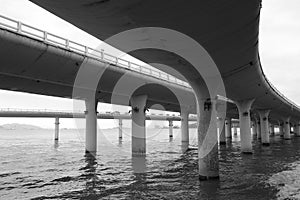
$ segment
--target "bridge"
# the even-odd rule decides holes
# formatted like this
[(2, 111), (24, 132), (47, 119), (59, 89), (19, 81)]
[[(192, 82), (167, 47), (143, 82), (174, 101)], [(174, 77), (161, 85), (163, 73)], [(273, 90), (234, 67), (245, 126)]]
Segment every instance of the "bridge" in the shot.
[[(132, 71), (132, 64), (125, 61), (127, 68), (120, 68), (121, 59), (113, 57), (112, 61), (105, 60), (102, 51), (98, 52), (102, 60), (89, 56), (89, 48), (84, 48), (83, 52), (79, 53), (70, 48), (70, 41), (62, 39), (64, 45), (53, 45), (49, 34), (42, 31), (42, 36), (31, 39), (22, 28), (22, 23), (17, 22), (17, 28), (9, 31), (7, 27), (1, 31), (1, 45), (9, 48), (0, 50), (4, 65), (1, 69), (1, 89), (30, 92), (40, 94), (82, 99), (86, 100), (86, 151), (96, 153), (96, 105), (98, 101), (132, 106), (132, 154), (145, 154), (145, 114), (142, 110), (158, 103), (167, 110), (181, 112), (182, 122), (182, 141), (188, 141), (187, 121), (189, 113), (198, 113), (199, 165), (199, 179), (219, 178), (218, 167), (217, 117), (219, 121), (219, 127), (230, 135), (230, 124), (232, 116), (238, 116), (241, 132), (241, 152), (248, 154), (252, 154), (251, 131), (251, 120), (257, 136), (264, 145), (269, 145), (269, 121), (279, 123), (285, 139), (291, 139), (290, 125), (295, 126), (297, 136), (299, 131), (300, 108), (277, 90), (266, 77), (262, 69), (258, 49), (258, 37), (261, 0), (247, 1), (232, 0), (219, 2), (192, 0), (188, 3), (176, 0), (171, 2), (154, 0), (112, 1), (80, 0), (76, 1), (62, 0), (58, 1), (32, 0), (31, 1), (109, 44), (148, 63), (162, 63), (156, 67), (182, 80), (186, 80), (191, 87), (160, 79), (163, 75), (141, 76), (142, 67)], [(76, 82), (76, 75), (80, 70), (80, 66), (84, 66), (83, 79), (90, 76), (90, 85), (83, 82)], [(236, 103), (237, 108), (226, 103), (216, 104), (217, 94)], [(118, 86), (119, 81), (128, 83), (123, 87)], [(99, 81), (96, 74), (104, 74)], [(12, 61), (8, 55), (19, 58)], [(197, 18), (197, 27), (193, 24)], [(175, 73), (170, 68), (176, 70), (180, 73)], [(110, 65), (104, 72), (106, 64)], [(148, 27), (163, 27), (162, 29)], [(124, 93), (129, 86), (130, 90)], [(113, 91), (114, 87), (120, 90)]]
[[(59, 110), (37, 109), (20, 109), (6, 108), (2, 108), (0, 111), (0, 117), (10, 117), (45, 118), (55, 118), (55, 132), (54, 139), (57, 140), (59, 139), (59, 123), (60, 125), (59, 118), (85, 118), (85, 111), (75, 111)], [(127, 112), (126, 113), (114, 112), (106, 112), (104, 113), (97, 113), (97, 119), (115, 119), (119, 121), (119, 138), (122, 138), (122, 130), (123, 120), (131, 120), (131, 114)], [(167, 115), (160, 114), (158, 115), (150, 113), (146, 115), (146, 120), (150, 120), (169, 121), (169, 137), (173, 137), (173, 121), (181, 121), (181, 117), (175, 114), (171, 115), (167, 114)], [(197, 116), (189, 116), (188, 121), (197, 121)]]
[[(47, 32), (4, 16), (0, 16), (0, 24), (2, 31), (0, 30), (1, 45), (7, 47), (2, 52), (3, 60), (5, 64), (0, 73), (2, 83), (0, 88), (8, 90), (28, 92), (38, 94), (85, 100), (88, 104), (86, 91), (79, 94), (74, 94), (76, 74), (74, 74), (74, 67), (77, 71), (80, 63), (88, 63), (83, 67), (95, 67), (103, 72), (97, 87), (95, 99), (99, 102), (116, 104), (121, 105), (129, 105), (132, 103), (130, 97), (134, 96), (138, 97), (147, 92), (147, 102), (142, 107), (157, 109), (163, 108), (169, 111), (181, 112), (182, 116), (182, 143), (189, 143), (188, 122), (188, 114), (196, 114), (196, 101), (194, 93), (189, 84), (163, 72), (141, 66), (106, 53), (102, 50), (93, 49), (75, 42)], [(228, 102), (227, 109), (227, 113), (232, 117), (236, 116), (235, 106), (233, 101), (223, 96), (217, 95), (215, 99), (221, 107), (224, 102)], [(126, 94), (123, 90), (115, 91), (114, 89), (118, 83), (120, 77), (126, 77), (125, 85), (134, 85), (134, 94)], [(86, 137), (91, 139), (86, 141), (92, 146), (94, 152), (96, 147), (95, 140), (96, 135), (95, 124), (93, 125), (87, 125), (87, 132)], [(16, 44), (18, 51), (16, 56), (19, 59), (15, 60), (10, 59), (11, 55), (15, 54)], [(138, 128), (135, 132), (144, 132), (145, 136), (145, 131)], [(91, 134), (89, 134), (89, 127), (94, 127)], [(20, 69), (19, 65), (23, 65), (23, 70)], [(95, 122), (96, 116), (93, 116), (93, 121)], [(135, 116), (139, 118), (144, 118), (144, 116)], [(25, 113), (16, 113), (21, 116)], [(136, 107), (132, 105), (132, 110)], [(56, 78), (59, 73), (59, 79)], [(142, 148), (145, 150), (145, 144)], [(59, 68), (52, 66), (60, 66)], [(88, 141), (92, 141), (91, 145)], [(83, 87), (76, 87), (80, 89)]]

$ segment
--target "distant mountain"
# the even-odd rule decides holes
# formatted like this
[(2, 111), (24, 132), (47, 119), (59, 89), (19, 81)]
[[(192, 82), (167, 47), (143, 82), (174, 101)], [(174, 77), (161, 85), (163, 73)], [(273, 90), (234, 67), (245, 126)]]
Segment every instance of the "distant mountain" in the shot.
[(37, 126), (25, 124), (11, 123), (13, 124), (5, 124), (0, 126), (1, 129), (12, 130), (40, 130), (44, 128), (42, 128)]

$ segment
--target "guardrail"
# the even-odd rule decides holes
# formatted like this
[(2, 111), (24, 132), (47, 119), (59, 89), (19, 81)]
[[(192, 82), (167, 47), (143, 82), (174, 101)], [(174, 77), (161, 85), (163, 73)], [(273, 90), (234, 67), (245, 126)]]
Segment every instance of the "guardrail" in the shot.
[(260, 56), (259, 59), (259, 63), (262, 73), (263, 76), (267, 83), (274, 92), (276, 93), (283, 99), (292, 106), (292, 109), (295, 108), (299, 110), (300, 110), (300, 107), (295, 103), (289, 99), (284, 95), (269, 81), (264, 72), (262, 68), (262, 66), (260, 60)]
[(59, 46), (65, 48), (65, 49), (74, 51), (83, 55), (87, 56), (116, 65), (122, 67), (126, 68), (133, 71), (139, 72), (139, 73), (158, 78), (171, 83), (186, 87), (191, 88), (187, 82), (178, 79), (173, 76), (166, 73), (148, 68), (118, 57), (112, 55), (107, 53), (102, 49), (100, 50), (94, 49), (65, 38), (59, 36), (45, 31), (26, 24), (21, 22), (2, 15), (0, 15), (0, 27), (2, 27), (20, 34), (28, 36), (32, 38), (37, 39), (50, 44)]
[(299, 110), (300, 110), (300, 108), (297, 104), (293, 102), (282, 94), (270, 81), (266, 78), (266, 75), (265, 77), (266, 81), (275, 92), (287, 102), (290, 104), (291, 104), (292, 108), (294, 108), (294, 107)]

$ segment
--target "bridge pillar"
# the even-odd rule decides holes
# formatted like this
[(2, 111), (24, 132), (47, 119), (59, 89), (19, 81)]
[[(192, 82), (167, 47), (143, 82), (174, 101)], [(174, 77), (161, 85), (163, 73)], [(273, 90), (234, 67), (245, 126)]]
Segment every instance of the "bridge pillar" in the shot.
[(232, 123), (231, 122), (231, 118), (226, 118), (225, 125), (225, 132), (226, 138), (230, 139), (231, 141), (232, 137), (232, 133), (231, 128)]
[(219, 144), (222, 145), (226, 145), (226, 141), (225, 128), (224, 120), (222, 118), (218, 118), (217, 123), (219, 131)]
[(280, 123), (279, 126), (280, 137), (283, 137), (284, 135), (284, 123)]
[(258, 111), (260, 119), (261, 129), (261, 137), (262, 145), (268, 146), (270, 145), (269, 132), (269, 126), (268, 119), (270, 111), (271, 110), (261, 110), (259, 111)]
[(97, 150), (97, 101), (94, 99), (88, 99), (85, 101), (86, 107), (85, 115), (86, 119), (86, 153), (88, 153), (95, 154)]
[(257, 130), (256, 128), (257, 134), (257, 138), (260, 142), (262, 137), (261, 134), (261, 125), (260, 118), (258, 118), (257, 121)]
[(257, 137), (257, 123), (256, 119), (254, 119), (252, 125), (252, 132), (254, 137)]
[(169, 137), (172, 138), (173, 136), (173, 121), (171, 120), (169, 120)]
[(271, 136), (275, 136), (275, 128), (273, 124), (271, 124), (270, 129), (270, 134)]
[(199, 169), (199, 180), (218, 179), (219, 177), (219, 171), (218, 148), (218, 144), (217, 123), (217, 119), (216, 102), (207, 98), (207, 99), (203, 98), (198, 101), (198, 141), (198, 147)]
[(239, 101), (238, 100), (237, 105), (239, 112), (240, 130), (241, 145), (241, 149), (242, 153), (248, 154), (252, 154), (252, 150), (251, 131), (251, 125), (250, 112), (251, 106), (254, 101), (254, 99), (250, 100)]
[(55, 140), (59, 140), (59, 126), (60, 122), (59, 124), (59, 119), (57, 116), (55, 119)]
[(135, 156), (145, 156), (146, 154), (146, 138), (145, 119), (146, 119), (145, 112), (147, 97), (147, 95), (142, 95), (138, 96), (135, 96), (131, 97), (130, 101), (132, 109), (132, 116), (131, 114), (132, 120), (132, 155)]
[(181, 115), (181, 140), (183, 143), (187, 143), (187, 147), (189, 143), (189, 123), (188, 119), (189, 113), (187, 110), (182, 110)]
[(237, 127), (236, 124), (233, 128), (234, 136), (237, 136)]
[(119, 119), (119, 139), (122, 139), (122, 128), (123, 122), (122, 124), (122, 119)]
[(290, 117), (289, 117), (285, 119), (284, 122), (284, 139), (286, 140), (290, 140), (291, 139), (290, 130)]
[(300, 137), (300, 120), (297, 124), (296, 122), (295, 131), (295, 135), (296, 137)]

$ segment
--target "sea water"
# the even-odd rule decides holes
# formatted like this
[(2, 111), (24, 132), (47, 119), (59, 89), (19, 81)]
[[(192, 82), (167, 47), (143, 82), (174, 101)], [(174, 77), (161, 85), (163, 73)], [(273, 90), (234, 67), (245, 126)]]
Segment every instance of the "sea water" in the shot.
[(174, 129), (174, 139), (169, 138), (168, 129), (147, 129), (147, 153), (146, 157), (131, 158), (131, 150), (130, 129), (123, 129), (123, 140), (118, 139), (118, 129), (106, 129), (98, 131), (98, 152), (96, 156), (85, 155), (84, 130), (60, 130), (59, 141), (54, 142), (54, 130), (1, 130), (0, 132), (0, 200), (14, 199), (126, 199), (227, 199), (240, 200), (249, 199), (261, 200), (272, 199), (300, 199), (300, 138), (293, 138), (289, 141), (283, 139), (279, 136), (271, 137), (271, 145), (267, 147), (261, 145), (259, 141), (253, 140), (254, 151), (253, 155), (243, 155), (240, 151), (240, 140), (238, 136), (234, 136), (231, 143), (219, 147), (220, 180), (206, 181), (202, 182), (198, 180), (197, 140), (195, 129), (190, 129), (190, 148), (187, 152), (185, 146), (181, 145), (179, 129)]

